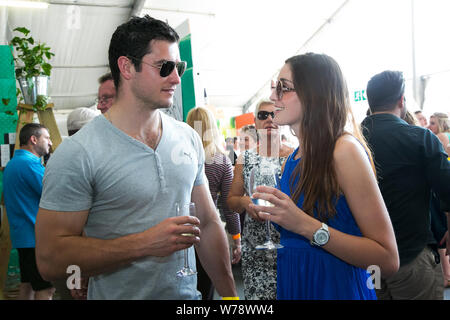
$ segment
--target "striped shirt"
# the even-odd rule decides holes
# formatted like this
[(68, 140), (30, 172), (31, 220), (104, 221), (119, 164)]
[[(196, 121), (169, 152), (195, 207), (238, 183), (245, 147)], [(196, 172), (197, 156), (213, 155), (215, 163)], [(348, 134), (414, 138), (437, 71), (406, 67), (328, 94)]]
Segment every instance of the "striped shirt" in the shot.
[(240, 218), (239, 214), (230, 210), (227, 205), (226, 201), (231, 185), (233, 178), (233, 168), (230, 159), (225, 155), (221, 153), (216, 153), (213, 158), (206, 161), (205, 166), (205, 173), (208, 179), (210, 192), (213, 200), (221, 215), (221, 218), (225, 220), (227, 231), (232, 235), (240, 233)]

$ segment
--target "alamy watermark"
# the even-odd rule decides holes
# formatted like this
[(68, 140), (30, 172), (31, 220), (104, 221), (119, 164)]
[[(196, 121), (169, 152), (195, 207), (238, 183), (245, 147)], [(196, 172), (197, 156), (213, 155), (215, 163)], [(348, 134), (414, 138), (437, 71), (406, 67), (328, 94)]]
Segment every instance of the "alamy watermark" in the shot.
[(71, 275), (67, 278), (66, 284), (68, 289), (70, 290), (77, 289), (81, 289), (81, 270), (79, 266), (75, 265), (69, 265), (66, 270), (66, 274), (67, 273)]
[(367, 280), (366, 284), (369, 289), (381, 289), (381, 270), (379, 266), (375, 265), (371, 265), (367, 268), (366, 272), (370, 275)]

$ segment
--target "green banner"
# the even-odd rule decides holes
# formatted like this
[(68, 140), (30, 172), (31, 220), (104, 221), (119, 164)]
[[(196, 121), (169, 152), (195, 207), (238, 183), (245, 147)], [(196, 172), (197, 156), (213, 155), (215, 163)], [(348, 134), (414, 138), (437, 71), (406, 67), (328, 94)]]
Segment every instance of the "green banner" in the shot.
[(181, 81), (182, 96), (183, 106), (183, 121), (186, 121), (186, 117), (190, 110), (196, 106), (195, 92), (194, 79), (193, 62), (192, 57), (191, 34), (189, 34), (180, 40), (179, 46), (180, 50), (180, 59), (187, 62), (187, 69), (184, 74)]
[[(6, 133), (15, 132), (18, 117), (16, 110), (17, 105), (16, 90), (16, 82), (14, 68), (14, 62), (10, 46), (2, 45), (0, 48), (0, 144), (5, 144), (4, 137)], [(0, 192), (2, 192), (2, 174), (0, 171)]]

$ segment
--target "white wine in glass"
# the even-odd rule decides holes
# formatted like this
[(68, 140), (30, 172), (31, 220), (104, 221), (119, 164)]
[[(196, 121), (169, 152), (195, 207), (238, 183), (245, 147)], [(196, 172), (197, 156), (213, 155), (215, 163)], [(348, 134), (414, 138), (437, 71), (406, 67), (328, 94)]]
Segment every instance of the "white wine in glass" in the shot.
[[(258, 166), (253, 167), (250, 173), (249, 180), (249, 192), (253, 203), (257, 205), (270, 207), (274, 205), (266, 200), (253, 198), (253, 193), (256, 193), (256, 186), (265, 186), (276, 187), (278, 179), (277, 180), (278, 168), (274, 166), (269, 166), (265, 166), (257, 167)], [(280, 244), (274, 243), (271, 239), (270, 220), (266, 220), (266, 241), (262, 244), (256, 246), (255, 249), (260, 250), (274, 250), (279, 249), (284, 247)]]
[[(176, 205), (176, 212), (177, 216), (182, 216), (189, 215), (196, 216), (196, 210), (195, 203), (191, 202), (187, 204), (181, 204), (177, 202), (175, 205)], [(184, 249), (184, 267), (178, 271), (177, 272), (177, 276), (180, 277), (184, 277), (191, 276), (197, 274), (197, 272), (191, 269), (189, 265), (188, 250), (189, 249)], [(194, 236), (196, 235), (185, 233), (187, 234), (181, 234), (184, 236)]]

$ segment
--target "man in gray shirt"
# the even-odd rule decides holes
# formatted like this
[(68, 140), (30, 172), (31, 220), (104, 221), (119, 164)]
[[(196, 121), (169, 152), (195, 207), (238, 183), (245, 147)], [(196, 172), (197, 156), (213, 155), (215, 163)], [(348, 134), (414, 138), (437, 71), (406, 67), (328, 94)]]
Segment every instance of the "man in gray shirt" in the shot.
[[(49, 162), (44, 179), (43, 193), (36, 224), (36, 251), (38, 267), (45, 279), (65, 278), (68, 266), (76, 266), (81, 272), (82, 277), (90, 277), (88, 299), (199, 299), (199, 293), (196, 289), (196, 276), (179, 278), (176, 273), (183, 265), (183, 250), (188, 248), (190, 263), (194, 264), (194, 244), (202, 263), (221, 296), (236, 296), (226, 236), (212, 201), (204, 173), (204, 155), (200, 138), (190, 127), (169, 117), (158, 110), (172, 106), (175, 89), (186, 66), (179, 58), (178, 34), (164, 22), (146, 16), (141, 18), (135, 17), (117, 28), (112, 37), (109, 52), (110, 65), (117, 92), (116, 100), (109, 110), (86, 125), (75, 135), (62, 143)], [(175, 215), (175, 203), (196, 203), (197, 217)], [(195, 235), (190, 237), (181, 235), (186, 233)]]

